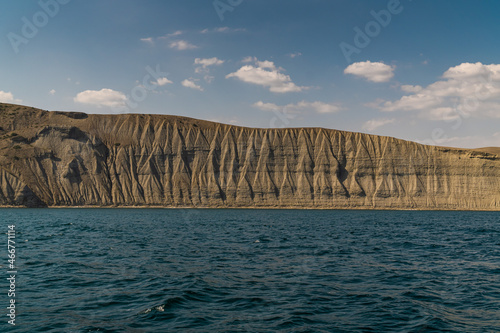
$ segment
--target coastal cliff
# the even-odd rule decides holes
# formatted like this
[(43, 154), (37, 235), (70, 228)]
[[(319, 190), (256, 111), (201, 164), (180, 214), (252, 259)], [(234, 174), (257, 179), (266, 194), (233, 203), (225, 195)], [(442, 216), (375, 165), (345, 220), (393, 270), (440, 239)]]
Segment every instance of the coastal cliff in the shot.
[(72, 112), (52, 112), (10, 104), (0, 104), (0, 205), (36, 207), (53, 206), (150, 206), (173, 207), (252, 207), (426, 209), (500, 210), (500, 156), (486, 151), (429, 146), (388, 137), (317, 128), (259, 129), (234, 126), (176, 116), (131, 114), (113, 115), (95, 115)]

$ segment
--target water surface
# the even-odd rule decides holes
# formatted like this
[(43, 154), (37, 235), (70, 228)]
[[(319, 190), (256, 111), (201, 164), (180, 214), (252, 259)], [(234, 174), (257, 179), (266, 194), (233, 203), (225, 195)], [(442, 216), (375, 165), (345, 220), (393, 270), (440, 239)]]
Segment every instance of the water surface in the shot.
[[(9, 327), (5, 314), (0, 330), (16, 332), (443, 332), (500, 332), (500, 213), (491, 212), (240, 210), (128, 209), (0, 209), (0, 220), (6, 234), (8, 224), (15, 224), (17, 232), (17, 326)], [(4, 248), (2, 270), (7, 278), (7, 254)], [(2, 292), (0, 302), (8, 306), (7, 292)]]

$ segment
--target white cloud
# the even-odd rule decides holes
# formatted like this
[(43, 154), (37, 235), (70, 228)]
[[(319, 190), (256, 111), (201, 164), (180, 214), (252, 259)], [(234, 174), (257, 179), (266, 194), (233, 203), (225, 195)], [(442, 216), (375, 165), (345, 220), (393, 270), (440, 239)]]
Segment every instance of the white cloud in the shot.
[[(164, 36), (157, 37), (153, 37), (141, 38), (140, 41), (153, 45), (154, 45), (157, 40), (162, 40), (169, 39), (172, 37), (174, 37), (182, 35), (184, 32), (180, 30), (179, 30), (172, 33), (164, 35)], [(175, 45), (174, 47), (170, 46), (173, 48), (175, 48)], [(183, 42), (185, 41), (180, 41)]]
[(494, 147), (500, 147), (500, 132), (497, 132), (490, 136), (482, 135), (478, 135), (459, 137), (457, 136), (453, 137), (449, 137), (445, 136), (441, 138), (433, 140), (434, 139), (415, 140), (416, 142), (424, 144), (437, 145), (442, 146), (464, 148), (471, 148)]
[(253, 106), (261, 110), (266, 111), (278, 111), (284, 108), (284, 106), (279, 106), (273, 103), (265, 103), (261, 101), (259, 101), (255, 103), (254, 102)]
[(140, 41), (152, 44), (154, 44), (154, 41), (152, 37), (147, 37), (149, 38), (141, 38)]
[(256, 57), (248, 56), (244, 58), (243, 58), (241, 62), (244, 63), (250, 63), (254, 62), (257, 67), (265, 69), (265, 68), (269, 69), (274, 70), (284, 71), (284, 69), (280, 67), (278, 68), (277, 69), (274, 63), (274, 62), (266, 60), (264, 61), (259, 61)]
[(15, 99), (12, 93), (10, 92), (8, 92), (0, 91), (0, 102), (5, 103), (9, 103), (18, 104), (22, 103), (22, 100), (18, 99)]
[(242, 28), (235, 28), (223, 27), (219, 27), (217, 28), (209, 29), (207, 28), (200, 31), (203, 35), (204, 34), (212, 32), (219, 33), (229, 33), (246, 31), (246, 29)]
[(204, 59), (200, 58), (196, 58), (194, 62), (194, 65), (199, 65), (199, 66), (195, 68), (195, 72), (198, 73), (206, 73), (210, 72), (208, 67), (213, 66), (219, 66), (221, 65), (226, 61), (218, 59), (217, 57), (212, 57), (214, 58), (206, 58)]
[(230, 78), (234, 77), (244, 82), (260, 85), (265, 87), (269, 87), (269, 91), (277, 93), (298, 92), (308, 89), (308, 87), (303, 87), (295, 85), (292, 81), (289, 75), (282, 74), (283, 68), (277, 68), (272, 61), (259, 61), (255, 58), (250, 58), (245, 58), (242, 62), (254, 62), (254, 65), (245, 65), (235, 72), (226, 75), (226, 78)]
[(461, 117), (460, 116), (452, 107), (436, 107), (434, 108), (430, 108), (427, 110), (422, 110), (422, 111), (419, 116), (424, 119), (431, 120), (433, 120), (440, 121), (438, 120), (451, 121), (455, 120)]
[(186, 79), (181, 82), (181, 84), (185, 87), (189, 87), (187, 88), (195, 89), (201, 91), (205, 90), (200, 86), (195, 83), (193, 79)]
[(298, 52), (294, 53), (292, 53), (288, 55), (289, 57), (293, 59), (294, 58), (298, 57), (302, 55), (302, 53)]
[(350, 65), (344, 70), (344, 74), (350, 74), (362, 77), (369, 81), (374, 82), (386, 82), (390, 80), (394, 76), (394, 72), (395, 66), (390, 66), (385, 64), (381, 62), (376, 62), (366, 61), (364, 62), (360, 62), (354, 63)]
[[(266, 61), (256, 61), (257, 66), (262, 69), (269, 69), (273, 71), (276, 71), (277, 69), (273, 62), (265, 60)], [(280, 70), (282, 70), (281, 67)]]
[(252, 105), (260, 110), (267, 111), (278, 111), (282, 110), (287, 113), (294, 114), (306, 114), (311, 112), (324, 114), (337, 112), (341, 110), (341, 108), (339, 104), (319, 102), (320, 101), (311, 102), (301, 101), (295, 104), (292, 103), (282, 106), (277, 105), (273, 103), (265, 103), (261, 101), (256, 102)]
[(156, 82), (153, 83), (156, 84), (160, 86), (163, 86), (167, 84), (172, 84), (173, 82), (166, 77), (162, 77), (158, 78)]
[(330, 104), (317, 101), (313, 102), (308, 102), (302, 101), (298, 103), (297, 103), (295, 107), (298, 110), (304, 110), (311, 109), (317, 112), (318, 113), (332, 113), (337, 112), (341, 110), (340, 106), (337, 104)]
[(172, 33), (164, 35), (165, 36), (157, 37), (160, 39), (170, 39), (168, 38), (179, 36), (183, 34), (183, 31), (179, 30), (177, 31), (176, 31)]
[(215, 28), (214, 31), (216, 32), (220, 32), (224, 33), (238, 30), (236, 29), (232, 29), (228, 27), (218, 27), (220, 28)]
[(378, 98), (373, 101), (362, 104), (367, 107), (374, 108), (380, 108), (380, 104), (384, 103), (384, 100), (380, 98)]
[(413, 86), (414, 85), (402, 85), (401, 88), (402, 91), (410, 93), (417, 93), (423, 89), (421, 86), (417, 85)]
[(372, 131), (376, 129), (385, 125), (395, 123), (396, 119), (392, 118), (393, 119), (373, 119), (365, 122), (362, 127), (363, 130)]
[(55, 89), (51, 89), (49, 92), (50, 95), (55, 95), (56, 91)]
[(485, 65), (479, 62), (475, 63), (463, 63), (457, 66), (449, 68), (443, 75), (443, 78), (452, 79), (463, 79), (476, 78), (479, 76), (484, 76), (493, 75), (492, 79), (496, 80), (500, 80), (500, 65), (497, 64)]
[(204, 78), (205, 81), (210, 84), (215, 78), (214, 76), (209, 75), (205, 75)]
[(100, 107), (106, 106), (107, 107), (116, 108), (125, 107), (125, 102), (127, 101), (127, 97), (121, 92), (110, 89), (105, 88), (98, 91), (94, 90), (88, 90), (78, 93), (74, 100), (74, 101), (78, 103), (94, 105)]
[(184, 40), (177, 40), (179, 41), (174, 41), (169, 44), (169, 47), (180, 51), (186, 50), (197, 49), (198, 47)]
[(162, 38), (168, 38), (178, 36), (183, 34), (183, 31), (179, 30), (178, 30), (174, 32), (166, 35)]
[(401, 87), (404, 92), (411, 93), (393, 101), (379, 101), (376, 107), (384, 111), (417, 111), (422, 118), (433, 120), (453, 120), (461, 117), (480, 116), (494, 118), (500, 118), (500, 65), (496, 64), (486, 65), (479, 63), (463, 63), (457, 66), (449, 68), (443, 75), (443, 79), (430, 84), (425, 88), (407, 85)]
[(214, 66), (222, 65), (224, 62), (224, 60), (221, 60), (216, 57), (212, 57), (214, 58), (206, 58), (204, 59), (200, 58), (196, 58), (194, 64), (196, 65), (200, 65), (204, 68), (208, 67), (209, 66)]
[(244, 58), (243, 58), (241, 62), (246, 63), (248, 63), (257, 61), (257, 58), (256, 57), (248, 56)]

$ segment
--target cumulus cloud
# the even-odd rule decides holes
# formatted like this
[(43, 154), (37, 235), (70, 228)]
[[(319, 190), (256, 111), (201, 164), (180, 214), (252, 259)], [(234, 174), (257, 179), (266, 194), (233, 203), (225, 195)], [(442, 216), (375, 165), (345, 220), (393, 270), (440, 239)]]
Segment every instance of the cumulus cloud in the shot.
[(0, 91), (0, 102), (5, 103), (9, 103), (18, 104), (22, 103), (22, 100), (18, 99), (15, 99), (12, 93), (10, 92), (8, 92)]
[(365, 122), (362, 127), (363, 130), (372, 131), (376, 129), (385, 125), (395, 123), (396, 119), (392, 118), (393, 119), (373, 119)]
[(301, 87), (292, 82), (290, 76), (282, 73), (283, 69), (281, 68), (277, 68), (273, 62), (269, 61), (258, 61), (256, 58), (248, 57), (242, 60), (247, 63), (253, 62), (253, 65), (245, 65), (233, 73), (226, 75), (226, 78), (236, 78), (244, 82), (250, 83), (263, 86), (268, 87), (271, 92), (280, 93), (299, 92), (309, 88), (307, 87)]
[(221, 65), (226, 61), (218, 59), (217, 57), (212, 57), (214, 58), (204, 58), (206, 59), (200, 58), (196, 58), (194, 62), (194, 65), (198, 65), (199, 66), (195, 68), (195, 72), (198, 73), (208, 73), (209, 71), (209, 67), (212, 66), (219, 66)]
[(256, 57), (248, 56), (244, 58), (243, 58), (241, 62), (246, 63), (248, 63), (257, 61), (257, 58)]
[(261, 101), (256, 102), (252, 105), (260, 110), (273, 112), (282, 110), (287, 113), (294, 114), (320, 113), (324, 114), (337, 112), (341, 110), (341, 108), (339, 104), (319, 102), (320, 101), (311, 102), (301, 101), (295, 104), (292, 103), (282, 106), (277, 105), (273, 103), (265, 103)]
[(159, 86), (163, 86), (167, 84), (172, 84), (173, 82), (166, 77), (162, 77), (158, 78), (156, 82), (153, 83), (157, 85)]
[(178, 40), (170, 43), (169, 46), (170, 48), (175, 49), (180, 51), (187, 50), (197, 49), (198, 47), (184, 40)]
[(224, 64), (224, 60), (221, 60), (216, 57), (212, 57), (214, 58), (206, 58), (204, 59), (200, 58), (196, 58), (194, 64), (196, 65), (200, 65), (205, 68), (209, 66), (220, 65)]
[(194, 79), (186, 79), (182, 81), (181, 84), (185, 87), (198, 90), (201, 91), (205, 90), (200, 86), (195, 83)]
[(500, 80), (500, 65), (497, 64), (485, 65), (479, 62), (475, 63), (463, 63), (457, 66), (449, 68), (443, 75), (443, 78), (452, 79), (465, 79), (476, 78), (479, 76), (486, 76), (491, 75), (494, 77), (491, 79)]
[(401, 88), (402, 91), (410, 93), (417, 93), (423, 89), (421, 86), (417, 85), (413, 86), (414, 85), (402, 85)]
[(284, 106), (279, 106), (273, 103), (265, 103), (261, 101), (259, 101), (255, 103), (254, 102), (253, 106), (261, 110), (266, 111), (278, 111), (284, 108)]
[(495, 118), (500, 118), (500, 65), (496, 64), (485, 65), (477, 61), (477, 63), (463, 63), (457, 66), (449, 68), (443, 75), (441, 79), (425, 87), (407, 85), (400, 88), (405, 92), (410, 93), (394, 101), (379, 100), (376, 107), (383, 111), (417, 111), (422, 118), (433, 120), (453, 120), (461, 117), (466, 118), (470, 116), (479, 116)]
[(344, 70), (344, 74), (350, 74), (362, 77), (369, 81), (378, 83), (382, 82), (386, 82), (390, 80), (394, 75), (395, 66), (390, 66), (385, 64), (381, 62), (376, 62), (367, 61), (363, 62), (357, 62), (350, 65)]
[(79, 103), (92, 105), (100, 107), (107, 107), (116, 108), (125, 107), (127, 99), (127, 97), (121, 92), (110, 89), (105, 88), (98, 91), (96, 90), (88, 90), (78, 93), (74, 99), (75, 102)]

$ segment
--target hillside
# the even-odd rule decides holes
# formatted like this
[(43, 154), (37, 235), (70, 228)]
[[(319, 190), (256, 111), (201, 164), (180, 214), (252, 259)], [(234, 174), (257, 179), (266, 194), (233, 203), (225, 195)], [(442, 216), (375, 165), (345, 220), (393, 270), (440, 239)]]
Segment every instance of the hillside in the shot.
[(94, 115), (72, 112), (50, 112), (18, 105), (0, 104), (0, 205), (37, 207), (52, 206), (266, 207), (327, 208), (447, 209), (500, 210), (500, 156), (497, 148), (487, 148), (483, 151), (428, 146), (388, 137), (317, 128), (261, 129), (240, 127), (175, 116), (127, 114), (117, 115)]

